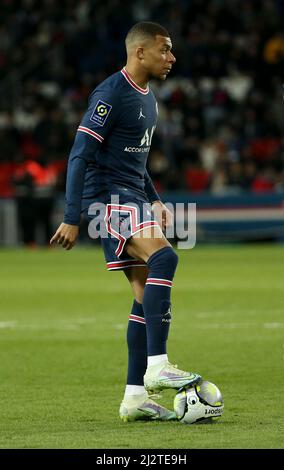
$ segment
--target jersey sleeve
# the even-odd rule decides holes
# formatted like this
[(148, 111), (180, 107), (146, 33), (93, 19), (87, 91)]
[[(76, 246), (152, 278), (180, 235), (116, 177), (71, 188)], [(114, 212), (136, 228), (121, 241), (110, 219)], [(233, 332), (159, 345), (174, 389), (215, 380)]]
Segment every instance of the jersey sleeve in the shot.
[(95, 148), (106, 139), (114, 123), (118, 113), (119, 107), (119, 97), (112, 88), (102, 89), (98, 88), (90, 96), (88, 109), (83, 118), (78, 128), (76, 138), (77, 139), (85, 142), (85, 145)]
[(79, 225), (80, 221), (81, 203), (86, 169), (88, 164), (95, 161), (95, 157), (101, 146), (107, 138), (116, 119), (118, 114), (119, 107), (118, 103), (119, 99), (116, 93), (111, 88), (105, 89), (98, 88), (90, 95), (88, 108), (78, 128), (68, 161), (66, 186), (65, 207), (64, 222), (73, 225)]
[(154, 186), (151, 178), (147, 170), (146, 169), (144, 178), (145, 180), (145, 192), (148, 198), (151, 203), (158, 200), (161, 200)]

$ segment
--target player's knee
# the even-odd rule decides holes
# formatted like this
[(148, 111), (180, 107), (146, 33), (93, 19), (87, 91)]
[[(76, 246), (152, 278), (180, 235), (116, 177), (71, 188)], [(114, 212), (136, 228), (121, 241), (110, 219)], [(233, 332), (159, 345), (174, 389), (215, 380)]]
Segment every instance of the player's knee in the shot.
[(157, 251), (152, 255), (150, 257), (147, 263), (150, 270), (153, 270), (167, 273), (169, 277), (173, 277), (178, 263), (178, 256), (175, 252), (172, 247), (167, 246)]
[(164, 261), (168, 267), (169, 265), (175, 272), (178, 262), (178, 256), (172, 247), (166, 247), (166, 251), (167, 250), (163, 256), (164, 256)]

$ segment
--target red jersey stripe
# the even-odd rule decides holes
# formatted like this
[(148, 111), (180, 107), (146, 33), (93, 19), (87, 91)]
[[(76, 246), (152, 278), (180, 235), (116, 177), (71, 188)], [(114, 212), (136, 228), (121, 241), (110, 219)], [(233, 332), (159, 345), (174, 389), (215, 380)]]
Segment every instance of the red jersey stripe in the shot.
[(131, 78), (125, 68), (124, 67), (121, 71), (121, 72), (130, 85), (136, 89), (138, 91), (143, 94), (148, 94), (149, 90), (149, 89), (148, 85), (146, 89), (144, 89), (142, 88), (135, 83)]
[(141, 317), (134, 315), (131, 314), (129, 317), (129, 320), (136, 321), (140, 323), (146, 324), (144, 323), (146, 323), (144, 318), (142, 317)]
[(98, 140), (102, 143), (104, 139), (104, 138), (92, 130), (83, 126), (79, 126), (78, 129), (78, 131), (84, 132), (92, 136)]
[(170, 287), (172, 287), (172, 281), (162, 279), (152, 278), (148, 278), (146, 282), (146, 284), (159, 285), (164, 285)]

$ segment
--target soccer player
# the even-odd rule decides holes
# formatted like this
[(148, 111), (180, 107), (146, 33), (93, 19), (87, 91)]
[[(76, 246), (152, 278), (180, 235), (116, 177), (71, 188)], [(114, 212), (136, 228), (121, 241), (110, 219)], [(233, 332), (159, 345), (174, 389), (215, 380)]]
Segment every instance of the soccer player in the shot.
[[(151, 78), (165, 80), (176, 60), (172, 52), (172, 43), (167, 30), (158, 24), (150, 22), (139, 22), (131, 28), (126, 37), (127, 62), (125, 67), (104, 80), (90, 95), (88, 108), (79, 126), (68, 161), (65, 214), (64, 221), (49, 242), (56, 242), (69, 251), (78, 237), (81, 212), (91, 219), (94, 212), (88, 210), (93, 203), (105, 204), (106, 209), (103, 220), (107, 236), (101, 238), (108, 270), (123, 270), (133, 290), (134, 300), (127, 329), (128, 359), (127, 385), (119, 413), (123, 421), (145, 419), (171, 420), (176, 418), (175, 413), (156, 403), (147, 393), (167, 389), (176, 389), (199, 382), (202, 378), (198, 374), (180, 370), (169, 362), (166, 347), (171, 318), (171, 287), (179, 258), (162, 232), (172, 221), (172, 214), (161, 201), (146, 170), (146, 164), (153, 133), (156, 126), (158, 111), (157, 102), (148, 84)], [(118, 203), (113, 203), (113, 196), (120, 199)]]

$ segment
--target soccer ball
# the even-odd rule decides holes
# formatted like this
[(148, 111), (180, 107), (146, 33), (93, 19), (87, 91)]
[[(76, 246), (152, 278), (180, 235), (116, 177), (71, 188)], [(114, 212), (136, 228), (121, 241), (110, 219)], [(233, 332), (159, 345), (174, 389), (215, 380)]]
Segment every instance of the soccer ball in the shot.
[(224, 410), (224, 404), (221, 392), (216, 385), (208, 381), (204, 380), (193, 387), (185, 388), (179, 390), (174, 399), (174, 410), (181, 423), (188, 424), (192, 424), (198, 422), (212, 421), (212, 418), (220, 417)]

